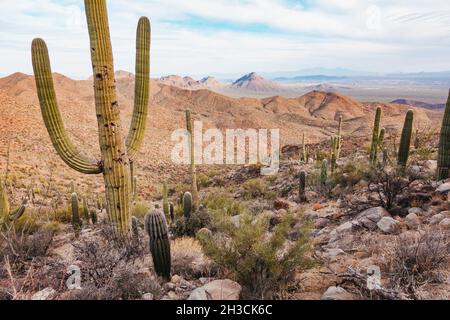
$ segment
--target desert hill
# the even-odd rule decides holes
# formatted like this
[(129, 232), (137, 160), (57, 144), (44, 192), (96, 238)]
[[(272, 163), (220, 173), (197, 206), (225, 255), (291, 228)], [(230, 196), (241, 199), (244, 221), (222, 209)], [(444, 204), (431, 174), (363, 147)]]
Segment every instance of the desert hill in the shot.
[(243, 89), (251, 91), (260, 92), (269, 92), (280, 91), (282, 88), (282, 86), (276, 83), (266, 79), (254, 72), (246, 75), (238, 79), (232, 83), (231, 87), (235, 89)]
[[(138, 176), (148, 187), (147, 192), (155, 192), (155, 187), (152, 182), (175, 176), (174, 171), (184, 172), (183, 168), (173, 165), (170, 159), (171, 151), (174, 144), (171, 140), (171, 135), (174, 130), (185, 127), (184, 112), (188, 108), (192, 110), (194, 119), (203, 121), (205, 129), (213, 127), (221, 129), (246, 128), (280, 128), (282, 145), (300, 143), (302, 133), (305, 132), (309, 144), (328, 139), (330, 135), (336, 132), (338, 116), (342, 115), (345, 120), (344, 127), (344, 136), (370, 136), (374, 113), (377, 105), (384, 109), (383, 124), (391, 130), (400, 130), (403, 122), (404, 116), (410, 106), (372, 103), (361, 103), (339, 94), (314, 91), (297, 98), (287, 98), (279, 96), (264, 99), (248, 98), (232, 98), (206, 89), (196, 90), (188, 90), (163, 84), (159, 81), (151, 80), (151, 104), (145, 142), (136, 164), (144, 170), (138, 170)], [(33, 77), (25, 74), (13, 74), (0, 80), (0, 169), (4, 170), (6, 163), (5, 159), (7, 144), (11, 142), (11, 163), (29, 179), (37, 173), (49, 177), (51, 173), (68, 183), (73, 176), (83, 180), (94, 188), (101, 185), (100, 178), (81, 175), (67, 169), (54, 151), (42, 120)], [(57, 95), (65, 124), (75, 144), (88, 154), (99, 157), (92, 80), (77, 81), (59, 74), (54, 74)], [(117, 78), (118, 97), (122, 115), (122, 127), (126, 133), (131, 120), (134, 90), (134, 78), (127, 73)], [(422, 125), (430, 125), (440, 122), (442, 115), (438, 112), (414, 107), (416, 121)]]

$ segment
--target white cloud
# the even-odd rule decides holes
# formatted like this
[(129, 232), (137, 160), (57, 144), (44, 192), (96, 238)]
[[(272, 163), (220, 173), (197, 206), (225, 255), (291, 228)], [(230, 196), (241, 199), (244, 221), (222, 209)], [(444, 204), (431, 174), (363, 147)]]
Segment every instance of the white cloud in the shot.
[[(134, 39), (137, 20), (143, 14), (152, 19), (152, 74), (158, 75), (171, 73), (205, 75), (212, 72), (226, 73), (233, 72), (292, 70), (315, 66), (340, 67), (377, 71), (409, 71), (450, 69), (450, 5), (448, 0), (305, 0), (299, 1), (282, 0), (109, 0), (108, 4), (115, 56), (116, 68), (134, 70)], [(82, 0), (23, 0), (17, 1), (1, 0), (0, 23), (3, 27), (0, 31), (0, 74), (7, 74), (16, 71), (31, 72), (30, 44), (33, 37), (43, 37), (49, 45), (54, 70), (77, 77), (86, 76), (90, 74), (89, 47)], [(188, 22), (200, 17), (204, 23), (225, 23), (233, 28), (218, 29), (194, 27)], [(265, 27), (264, 32), (255, 32), (255, 25)]]

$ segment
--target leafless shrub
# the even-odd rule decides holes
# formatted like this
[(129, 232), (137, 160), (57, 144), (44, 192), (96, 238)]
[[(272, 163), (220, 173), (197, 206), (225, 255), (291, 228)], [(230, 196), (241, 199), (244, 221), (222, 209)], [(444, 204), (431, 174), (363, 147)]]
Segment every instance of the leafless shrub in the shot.
[(428, 229), (420, 233), (406, 234), (398, 236), (395, 244), (388, 256), (387, 267), (390, 277), (391, 286), (400, 289), (414, 297), (414, 294), (418, 287), (422, 286), (428, 283), (438, 283), (442, 281), (439, 268), (449, 261), (450, 255), (450, 236), (447, 231), (436, 229)]

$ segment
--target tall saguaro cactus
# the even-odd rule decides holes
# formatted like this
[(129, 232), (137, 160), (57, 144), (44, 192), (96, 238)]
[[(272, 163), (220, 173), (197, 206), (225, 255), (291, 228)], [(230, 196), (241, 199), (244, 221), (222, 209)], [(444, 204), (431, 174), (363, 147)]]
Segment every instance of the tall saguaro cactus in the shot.
[(439, 146), (438, 155), (438, 168), (437, 179), (440, 181), (449, 178), (450, 174), (450, 94), (447, 102), (443, 120), (441, 129)]
[(149, 100), (150, 68), (150, 21), (144, 17), (139, 20), (136, 43), (136, 67), (135, 100), (131, 126), (126, 141), (123, 136), (116, 93), (116, 85), (113, 62), (113, 56), (108, 23), (106, 0), (85, 0), (85, 8), (89, 32), (92, 64), (93, 68), (96, 111), (98, 123), (98, 131), (101, 154), (101, 160), (94, 160), (87, 157), (71, 142), (65, 129), (56, 99), (47, 47), (43, 39), (34, 39), (32, 45), (32, 59), (39, 100), (44, 121), (55, 149), (62, 159), (72, 168), (82, 173), (89, 174), (103, 174), (106, 194), (107, 210), (117, 233), (121, 235), (129, 235), (130, 229), (130, 210), (132, 199), (130, 164), (142, 144), (146, 126)]
[(195, 153), (194, 134), (193, 130), (191, 112), (190, 110), (186, 110), (186, 122), (187, 130), (189, 133), (189, 144), (190, 160), (191, 182), (191, 190), (193, 201), (195, 207), (198, 203), (198, 191), (196, 171), (195, 160)]
[(406, 115), (404, 124), (402, 132), (400, 144), (398, 154), (398, 165), (402, 166), (406, 166), (409, 156), (412, 131), (414, 114), (412, 110), (409, 110)]

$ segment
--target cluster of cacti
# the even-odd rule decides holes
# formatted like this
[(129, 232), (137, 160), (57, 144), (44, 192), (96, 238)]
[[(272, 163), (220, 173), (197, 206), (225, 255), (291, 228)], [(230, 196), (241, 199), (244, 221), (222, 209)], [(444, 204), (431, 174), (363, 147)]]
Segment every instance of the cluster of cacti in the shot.
[(27, 204), (27, 199), (24, 199), (19, 207), (13, 210), (11, 210), (9, 201), (8, 196), (6, 190), (5, 182), (0, 178), (0, 225), (7, 224), (16, 220), (20, 219), (25, 212)]
[(164, 214), (159, 210), (154, 210), (145, 216), (145, 228), (149, 236), (149, 245), (153, 260), (154, 268), (157, 275), (162, 277), (167, 280), (170, 279), (171, 267), (171, 259), (170, 240), (169, 242), (167, 223)]
[(186, 192), (183, 197), (183, 202), (182, 200), (183, 208), (183, 214), (186, 219), (189, 219), (191, 215), (193, 206), (193, 198), (191, 193), (190, 192)]
[(116, 85), (113, 62), (113, 56), (109, 30), (106, 0), (85, 0), (85, 8), (89, 33), (95, 97), (101, 155), (101, 160), (93, 160), (88, 158), (76, 148), (70, 139), (65, 129), (57, 103), (47, 46), (42, 39), (34, 39), (32, 45), (32, 60), (39, 100), (44, 121), (55, 149), (62, 159), (72, 168), (82, 173), (89, 174), (103, 174), (105, 184), (107, 211), (116, 232), (121, 235), (129, 235), (130, 229), (132, 194), (130, 170), (130, 163), (138, 151), (143, 141), (147, 118), (149, 100), (150, 68), (150, 21), (146, 18), (140, 18), (137, 30), (135, 98), (132, 122), (127, 139), (123, 139), (116, 89)]
[(406, 115), (404, 124), (401, 137), (399, 149), (398, 154), (398, 165), (401, 166), (406, 167), (409, 156), (411, 140), (413, 125), (414, 114), (412, 110), (409, 110)]
[(71, 198), (71, 218), (72, 226), (75, 232), (77, 233), (81, 230), (82, 226), (82, 222), (80, 217), (79, 208), (79, 203), (78, 196), (76, 193), (72, 193)]
[(191, 184), (191, 192), (193, 200), (193, 205), (197, 205), (198, 201), (198, 189), (196, 172), (195, 159), (195, 149), (194, 136), (191, 112), (190, 110), (186, 110), (186, 127), (189, 134), (189, 150), (190, 162)]
[(380, 147), (383, 144), (380, 144), (381, 132), (383, 132), (383, 140), (384, 138), (384, 131), (383, 129), (380, 133), (380, 124), (381, 120), (382, 110), (379, 106), (376, 111), (375, 119), (374, 122), (372, 138), (370, 150), (370, 160), (371, 164), (376, 164), (377, 160), (378, 151)]
[(327, 168), (328, 162), (325, 158), (324, 160), (322, 160), (321, 170), (320, 181), (322, 185), (326, 185), (327, 179), (328, 179), (327, 172)]
[(444, 114), (440, 135), (440, 138), (437, 163), (438, 168), (437, 169), (437, 179), (440, 181), (449, 178), (450, 174), (450, 95), (449, 95)]
[(306, 192), (306, 179), (307, 175), (305, 171), (301, 171), (299, 177), (299, 200), (300, 202), (304, 202), (307, 201)]

